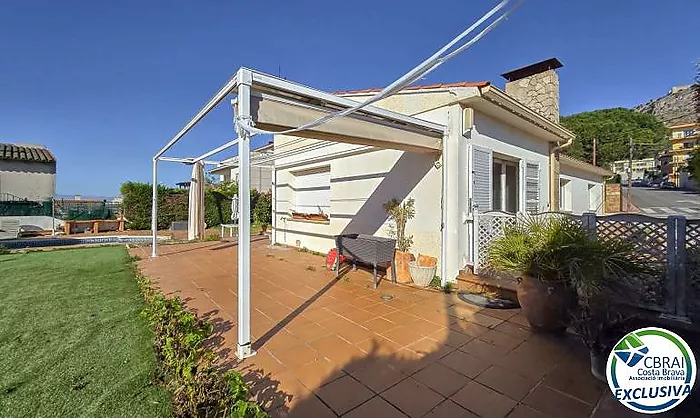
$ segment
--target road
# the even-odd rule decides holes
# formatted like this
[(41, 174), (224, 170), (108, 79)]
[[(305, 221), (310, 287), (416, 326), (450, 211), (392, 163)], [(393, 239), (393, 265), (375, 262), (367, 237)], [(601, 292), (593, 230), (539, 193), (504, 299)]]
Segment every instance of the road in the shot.
[[(680, 215), (685, 216), (690, 219), (700, 219), (700, 193), (682, 190), (662, 189), (642, 187), (632, 187), (632, 203), (639, 208), (641, 213), (646, 215), (653, 216), (666, 217), (670, 215)], [(622, 192), (626, 194), (626, 187)]]

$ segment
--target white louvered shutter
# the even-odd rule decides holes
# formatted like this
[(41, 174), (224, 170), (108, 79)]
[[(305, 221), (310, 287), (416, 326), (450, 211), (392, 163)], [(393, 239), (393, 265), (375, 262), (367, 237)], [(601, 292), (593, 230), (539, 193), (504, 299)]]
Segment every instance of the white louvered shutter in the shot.
[(492, 173), (493, 164), (492, 159), (492, 150), (476, 146), (472, 146), (472, 175), (473, 183), (472, 202), (474, 207), (481, 213), (487, 212), (492, 210), (492, 184), (493, 180)]
[(526, 161), (525, 166), (524, 180), (525, 182), (525, 210), (529, 213), (538, 213), (540, 210), (540, 166), (538, 162)]
[(326, 169), (322, 170), (295, 174), (295, 210), (300, 213), (315, 214), (320, 213), (329, 214), (330, 210), (330, 170)]

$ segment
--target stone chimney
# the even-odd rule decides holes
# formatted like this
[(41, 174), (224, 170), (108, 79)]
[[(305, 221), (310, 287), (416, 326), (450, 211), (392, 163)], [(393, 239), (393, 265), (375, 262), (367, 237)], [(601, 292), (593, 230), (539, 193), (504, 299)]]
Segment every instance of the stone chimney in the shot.
[(507, 81), (505, 85), (505, 92), (529, 108), (555, 123), (559, 123), (559, 83), (558, 76), (555, 70), (563, 66), (555, 57), (550, 59), (533, 64), (502, 74)]

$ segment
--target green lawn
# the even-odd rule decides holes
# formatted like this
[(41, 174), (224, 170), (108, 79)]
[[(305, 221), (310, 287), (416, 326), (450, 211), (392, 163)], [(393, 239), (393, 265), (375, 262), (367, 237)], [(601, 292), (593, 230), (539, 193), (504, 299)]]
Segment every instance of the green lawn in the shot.
[(0, 255), (0, 417), (54, 416), (135, 417), (157, 417), (170, 415), (170, 397), (164, 389), (150, 383), (155, 366), (152, 335), (146, 322), (138, 316), (144, 304), (130, 267), (126, 248), (118, 246)]

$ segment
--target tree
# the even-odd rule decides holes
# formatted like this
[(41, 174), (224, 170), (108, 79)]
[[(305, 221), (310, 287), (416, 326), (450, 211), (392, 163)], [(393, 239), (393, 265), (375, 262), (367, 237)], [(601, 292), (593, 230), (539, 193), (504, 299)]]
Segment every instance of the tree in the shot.
[(611, 162), (629, 158), (629, 143), (630, 137), (636, 144), (654, 144), (635, 147), (633, 158), (648, 158), (668, 147), (668, 137), (666, 127), (652, 115), (623, 108), (612, 108), (580, 113), (561, 118), (561, 124), (576, 133), (576, 138), (571, 146), (565, 149), (565, 153), (571, 156), (587, 162), (592, 162), (592, 147), (593, 139), (597, 138), (597, 165), (607, 167)]
[(688, 165), (687, 170), (695, 180), (697, 183), (700, 178), (700, 148), (693, 151), (689, 160), (688, 161)]

